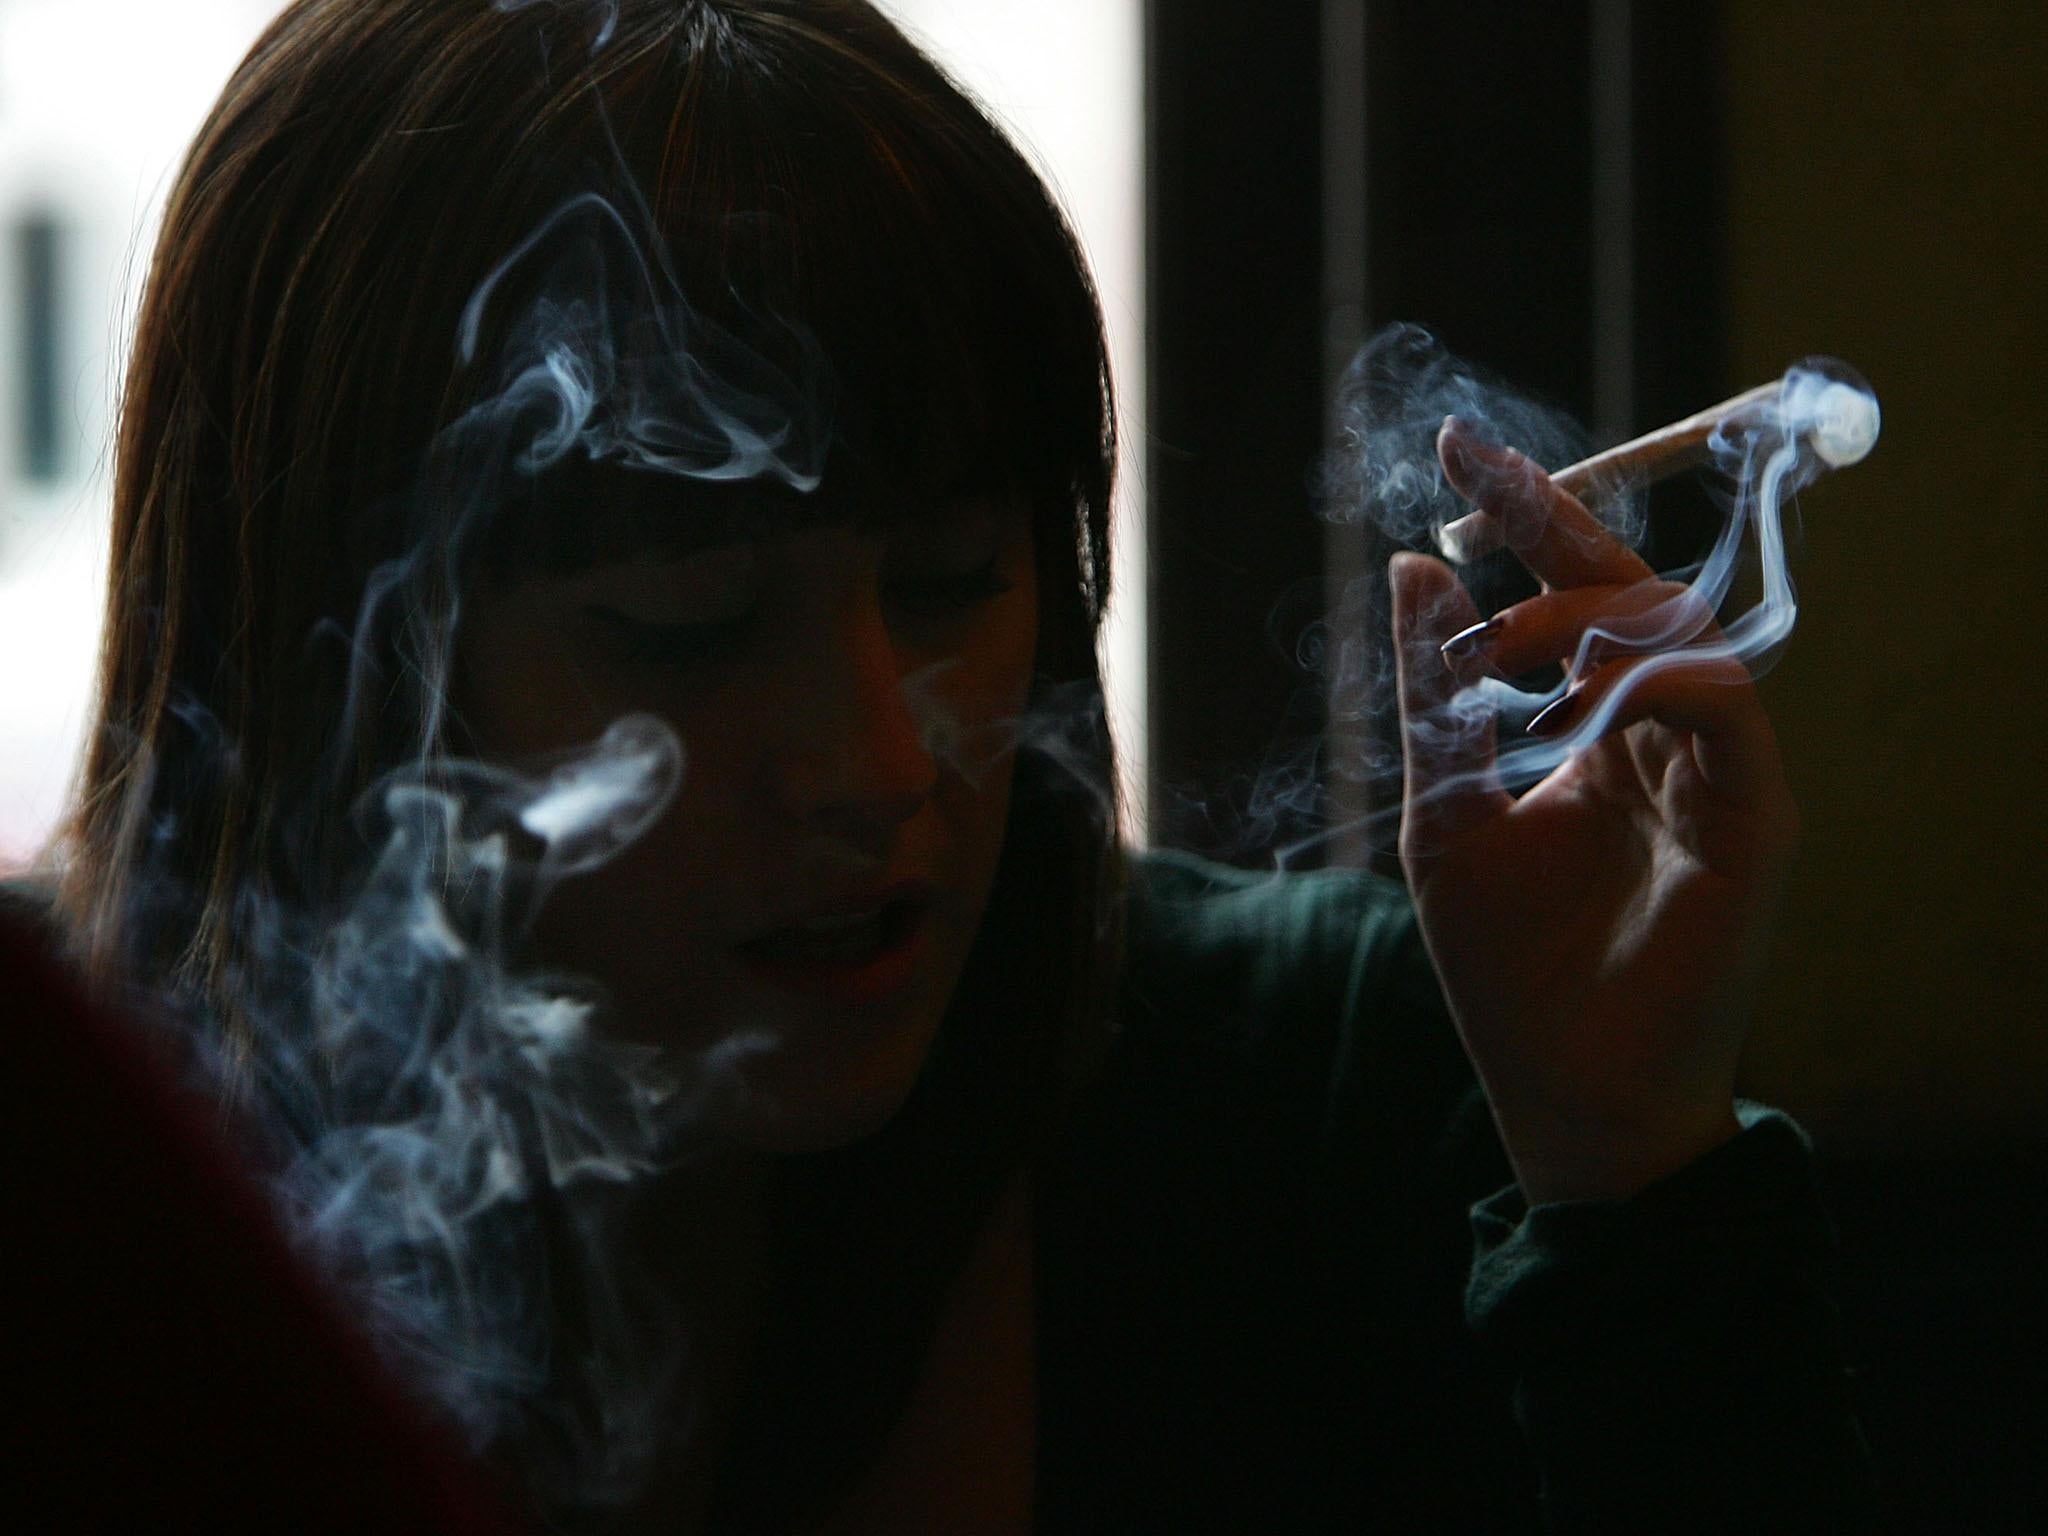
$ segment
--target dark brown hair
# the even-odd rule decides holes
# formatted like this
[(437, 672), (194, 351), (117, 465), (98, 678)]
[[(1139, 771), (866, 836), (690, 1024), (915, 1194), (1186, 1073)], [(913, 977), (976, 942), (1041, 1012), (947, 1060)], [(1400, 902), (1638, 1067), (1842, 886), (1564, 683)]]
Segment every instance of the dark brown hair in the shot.
[[(1023, 158), (944, 75), (862, 0), (621, 0), (620, 4), (297, 0), (259, 40), (207, 120), (175, 183), (141, 307), (120, 425), (101, 696), (64, 857), (62, 907), (95, 972), (186, 991), (235, 1028), (252, 901), (318, 908), (353, 866), (346, 807), (388, 767), (440, 751), (439, 676), (428, 645), (479, 561), (587, 559), (619, 524), (547, 482), (456, 524), (437, 491), (448, 427), (502, 385), (518, 274), (504, 279), (473, 346), (458, 355), (466, 307), (487, 273), (575, 197), (595, 191), (644, 227), (651, 262), (715, 335), (740, 337), (831, 416), (817, 506), (862, 516), (967, 471), (1023, 489), (1037, 510), (1042, 693), (1099, 696), (1095, 639), (1108, 589), (1107, 520), (1115, 431), (1099, 312), (1071, 233)], [(1100, 1023), (1114, 950), (1115, 827), (1106, 732), (1097, 714), (1079, 732), (1093, 794), (1026, 760), (991, 920), (1039, 953), (1033, 992), (1063, 1021), (1066, 1046)], [(400, 569), (408, 612), (397, 623), (365, 623), (365, 584)], [(631, 484), (614, 479), (603, 504), (632, 507)]]
[[(1117, 820), (1095, 645), (1109, 586), (1107, 531), (1115, 429), (1100, 313), (1076, 243), (1037, 175), (973, 104), (864, 0), (540, 0), (295, 0), (256, 44), (207, 120), (174, 185), (140, 311), (120, 424), (101, 692), (77, 806), (62, 846), (60, 910), (94, 977), (166, 996), (214, 1025), (231, 1061), (260, 1039), (266, 914), (330, 910), (360, 872), (367, 848), (348, 808), (392, 768), (429, 772), (460, 732), (445, 714), (447, 658), (464, 583), (507, 566), (585, 562), (624, 542), (697, 538), (739, 516), (885, 517), (931, 505), (964, 478), (1027, 497), (1034, 510), (1040, 605), (1036, 698), (1065, 708), (1056, 750), (1021, 754), (1007, 838), (989, 909), (931, 1064), (888, 1130), (788, 1174), (781, 1198), (787, 1334), (772, 1350), (733, 1460), (800, 1501), (845, 1473), (901, 1394), (940, 1288), (993, 1194), (1039, 1141), (1105, 1035), (1119, 948)], [(523, 478), (505, 465), (547, 428), (506, 409), (509, 379), (533, 363), (531, 326), (591, 254), (688, 315), (623, 367), (708, 363), (761, 419), (792, 413), (783, 473), (652, 498), (632, 454), (560, 453)], [(841, 1458), (793, 1479), (772, 1465), (780, 1447), (810, 1444)], [(586, 237), (566, 269), (541, 258), (553, 235)], [(789, 1414), (840, 1414), (807, 1435)]]

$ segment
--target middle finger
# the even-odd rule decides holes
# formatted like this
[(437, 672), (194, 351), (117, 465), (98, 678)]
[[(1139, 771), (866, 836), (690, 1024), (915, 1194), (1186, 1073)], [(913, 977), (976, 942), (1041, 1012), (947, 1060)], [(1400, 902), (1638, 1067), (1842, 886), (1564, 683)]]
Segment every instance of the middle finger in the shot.
[(1675, 650), (1718, 635), (1710, 606), (1687, 586), (1655, 580), (1628, 584), (1555, 590), (1526, 599), (1451, 637), (1441, 648), (1454, 673), (1466, 682), (1485, 674), (1512, 677), (1561, 661), (1574, 676), (1612, 657)]

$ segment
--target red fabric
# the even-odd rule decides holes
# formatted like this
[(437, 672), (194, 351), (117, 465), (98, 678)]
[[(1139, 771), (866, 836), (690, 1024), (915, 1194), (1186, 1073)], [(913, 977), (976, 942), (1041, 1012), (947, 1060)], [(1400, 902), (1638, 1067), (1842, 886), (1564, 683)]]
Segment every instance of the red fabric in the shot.
[(210, 1111), (183, 1088), (140, 1032), (96, 1009), (32, 934), (0, 913), (0, 1088), (10, 1194), (4, 1265), (9, 1274), (9, 1493), (0, 1499), (17, 1528), (74, 1531), (217, 1531), (509, 1533), (525, 1529), (476, 1470), (389, 1377), (338, 1302), (290, 1251), (262, 1192), (212, 1128)]

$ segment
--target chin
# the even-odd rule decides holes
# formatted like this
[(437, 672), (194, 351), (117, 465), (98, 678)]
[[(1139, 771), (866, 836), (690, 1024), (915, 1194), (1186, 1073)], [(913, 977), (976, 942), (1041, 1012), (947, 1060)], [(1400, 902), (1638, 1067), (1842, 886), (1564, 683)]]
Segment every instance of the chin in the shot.
[(848, 1147), (880, 1132), (892, 1121), (908, 1097), (914, 1077), (889, 1091), (847, 1092), (845, 1085), (836, 1085), (814, 1094), (762, 1094), (751, 1102), (735, 1130), (735, 1139), (751, 1151), (775, 1156), (826, 1152)]
[(824, 1048), (815, 1037), (785, 1036), (783, 1048), (752, 1063), (732, 1130), (733, 1141), (754, 1152), (779, 1155), (825, 1152), (847, 1147), (883, 1130), (896, 1116), (916, 1085), (936, 1030), (936, 1019), (927, 1027), (900, 1027), (868, 1041), (860, 1051)]

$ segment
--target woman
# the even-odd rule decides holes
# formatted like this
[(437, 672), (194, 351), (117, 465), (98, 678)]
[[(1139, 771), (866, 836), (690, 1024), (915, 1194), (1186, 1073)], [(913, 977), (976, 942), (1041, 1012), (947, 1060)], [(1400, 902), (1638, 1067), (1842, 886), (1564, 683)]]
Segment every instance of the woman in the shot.
[[(1182, 860), (1122, 872), (1093, 642), (1105, 599), (1113, 432), (1101, 326), (1080, 256), (1035, 175), (935, 68), (860, 0), (625, 0), (608, 6), (298, 0), (252, 51), (202, 131), (172, 196), (136, 336), (119, 452), (102, 713), (68, 845), (63, 911), (98, 974), (133, 979), (203, 1021), (259, 1106), (328, 1068), (334, 977), (391, 854), (427, 845), (401, 877), (406, 955), (436, 955), (433, 985), (371, 1012), (379, 1039), (430, 1035), (453, 970), (512, 906), (510, 963), (594, 978), (608, 1046), (643, 1045), (698, 1089), (616, 1247), (559, 1258), (581, 1228), (535, 1204), (557, 1260), (586, 1292), (631, 1263), (688, 1340), (662, 1434), (612, 1518), (643, 1528), (1716, 1528), (1729, 1509), (1848, 1520), (1862, 1484), (1822, 1295), (1803, 1147), (1785, 1121), (1734, 1113), (1741, 988), (1792, 832), (1768, 726), (1739, 671), (1671, 670), (1637, 692), (1607, 741), (1512, 802), (1487, 780), (1489, 732), (1448, 740), (1428, 728), (1458, 669), (1567, 655), (1593, 616), (1649, 574), (1524, 461), (1451, 429), (1446, 471), (1488, 509), (1549, 530), (1528, 545), (1549, 592), (1451, 648), (1478, 621), (1446, 568), (1408, 556), (1395, 565), (1413, 915), (1397, 894), (1363, 877), (1247, 882)], [(590, 825), (601, 856), (568, 851), (535, 783), (584, 789), (624, 761), (639, 784)], [(1474, 1363), (1457, 1296), (1514, 1377), (1520, 1430)], [(643, 722), (562, 781), (516, 770)], [(561, 1324), (548, 1367), (619, 1362)], [(499, 1460), (523, 1469), (529, 1426), (492, 1424)], [(608, 1366), (577, 1386), (602, 1442)], [(274, 1042), (317, 1013), (316, 1055), (299, 1060)], [(1468, 1070), (1445, 1001), (1498, 1126), (1466, 1113)], [(1513, 1179), (1477, 1213), (1481, 1252), (1468, 1267), (1465, 1206)]]

